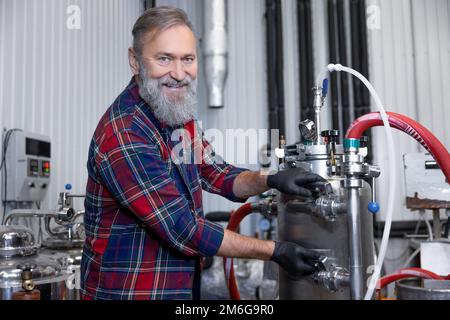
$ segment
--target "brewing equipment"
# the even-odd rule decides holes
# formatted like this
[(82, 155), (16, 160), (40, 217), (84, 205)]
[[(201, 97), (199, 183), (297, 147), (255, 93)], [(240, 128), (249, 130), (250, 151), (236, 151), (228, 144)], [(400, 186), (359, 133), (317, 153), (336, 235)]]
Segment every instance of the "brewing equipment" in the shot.
[(308, 120), (301, 121), (299, 128), (303, 139), (302, 143), (284, 146), (282, 161), (280, 171), (298, 167), (317, 174), (327, 179), (327, 183), (313, 188), (314, 199), (303, 199), (298, 196), (280, 194), (278, 198), (278, 231), (280, 240), (294, 242), (308, 248), (321, 252), (326, 259), (321, 263), (314, 277), (304, 277), (300, 279), (294, 279), (287, 275), (283, 269), (279, 269), (279, 299), (362, 299), (364, 293), (367, 289), (370, 268), (374, 263), (373, 232), (373, 213), (369, 211), (369, 204), (374, 204), (372, 189), (367, 181), (379, 176), (380, 172), (378, 168), (364, 162), (364, 157), (367, 153), (366, 146), (367, 139), (346, 139), (342, 145), (338, 140), (339, 134), (337, 130), (321, 130), (319, 118), (326, 93), (326, 82), (322, 88), (318, 86), (313, 89), (314, 97), (315, 122)]
[[(79, 293), (80, 273), (79, 267), (81, 262), (82, 252), (82, 248), (84, 241), (84, 224), (77, 219), (84, 214), (84, 210), (75, 211), (73, 207), (73, 199), (85, 196), (83, 195), (72, 194), (68, 192), (72, 187), (68, 184), (65, 191), (60, 193), (57, 210), (42, 210), (20, 209), (10, 211), (5, 220), (6, 227), (12, 227), (11, 223), (15, 218), (26, 217), (43, 218), (45, 223), (45, 230), (47, 235), (42, 244), (42, 248), (37, 252), (38, 245), (34, 244), (34, 253), (38, 254), (40, 260), (45, 259), (55, 261), (59, 263), (59, 272), (66, 276), (67, 288), (63, 298), (70, 299), (79, 299)], [(15, 225), (14, 228), (22, 228)]]
[(39, 253), (39, 245), (36, 244), (34, 236), (28, 228), (21, 226), (0, 226), (0, 300), (7, 300), (20, 297), (24, 299), (30, 298), (25, 294), (21, 295), (17, 293), (25, 293), (29, 289), (29, 291), (39, 292), (39, 299), (46, 300), (62, 300), (73, 299), (73, 292), (68, 286), (68, 281), (70, 274), (65, 271), (68, 261), (64, 256), (53, 257), (47, 254)]

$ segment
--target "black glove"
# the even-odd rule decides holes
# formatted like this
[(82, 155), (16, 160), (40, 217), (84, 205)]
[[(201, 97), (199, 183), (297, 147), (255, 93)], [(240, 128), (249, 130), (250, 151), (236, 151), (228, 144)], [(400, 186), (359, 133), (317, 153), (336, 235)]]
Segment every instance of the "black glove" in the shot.
[(311, 183), (326, 182), (326, 180), (320, 176), (316, 174), (307, 171), (302, 168), (296, 168), (280, 171), (275, 174), (267, 176), (267, 187), (274, 188), (284, 193), (288, 194), (299, 195), (305, 197), (312, 197), (311, 191), (304, 187)]
[(317, 252), (307, 249), (301, 246), (291, 242), (275, 242), (275, 248), (271, 260), (276, 262), (279, 265), (287, 272), (290, 277), (294, 278), (298, 278), (302, 276), (313, 274), (316, 270), (315, 266), (322, 256)]

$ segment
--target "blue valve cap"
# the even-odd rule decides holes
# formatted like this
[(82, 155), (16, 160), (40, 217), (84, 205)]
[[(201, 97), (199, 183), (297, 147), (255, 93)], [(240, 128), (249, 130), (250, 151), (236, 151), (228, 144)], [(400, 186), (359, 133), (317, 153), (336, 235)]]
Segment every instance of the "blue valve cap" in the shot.
[(70, 184), (66, 184), (65, 187), (66, 190), (71, 190), (72, 189), (72, 185)]
[(325, 97), (326, 97), (326, 96), (328, 92), (328, 80), (326, 77), (323, 81), (322, 86), (322, 96)]
[(379, 211), (380, 207), (378, 203), (379, 202), (370, 202), (368, 205), (368, 209), (371, 213), (375, 214)]

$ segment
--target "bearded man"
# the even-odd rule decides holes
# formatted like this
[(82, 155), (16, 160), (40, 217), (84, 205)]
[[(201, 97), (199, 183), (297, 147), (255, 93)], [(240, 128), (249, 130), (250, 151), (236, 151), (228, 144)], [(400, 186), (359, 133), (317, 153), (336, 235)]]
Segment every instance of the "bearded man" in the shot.
[[(309, 183), (323, 181), (322, 177), (300, 170), (283, 171), (269, 176), (228, 165), (213, 153), (195, 123), (197, 79), (197, 61), (196, 40), (191, 25), (184, 11), (171, 7), (157, 7), (148, 10), (138, 19), (133, 29), (133, 46), (129, 50), (129, 61), (133, 76), (129, 84), (101, 118), (90, 144), (87, 167), (88, 171), (84, 218), (86, 235), (81, 266), (81, 295), (83, 299), (199, 299), (201, 258), (214, 255), (275, 261), (290, 274), (298, 277), (313, 273), (318, 254), (293, 243), (258, 240), (225, 230), (218, 224), (205, 220), (202, 207), (202, 189), (239, 202), (272, 188), (291, 194), (310, 196), (310, 191), (303, 187)], [(193, 142), (200, 140), (200, 161), (177, 161), (172, 152), (179, 141), (172, 141), (173, 131), (185, 128)]]

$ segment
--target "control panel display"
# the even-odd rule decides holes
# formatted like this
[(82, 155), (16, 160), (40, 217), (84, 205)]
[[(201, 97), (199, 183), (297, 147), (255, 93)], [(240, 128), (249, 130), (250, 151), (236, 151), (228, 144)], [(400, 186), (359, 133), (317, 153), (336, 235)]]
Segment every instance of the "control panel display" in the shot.
[(51, 154), (51, 145), (48, 141), (43, 141), (27, 137), (26, 140), (26, 155), (31, 155), (50, 158)]

